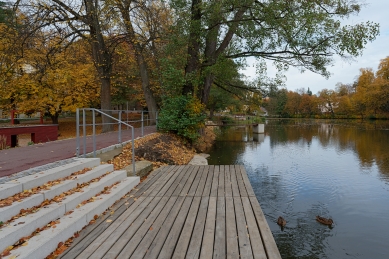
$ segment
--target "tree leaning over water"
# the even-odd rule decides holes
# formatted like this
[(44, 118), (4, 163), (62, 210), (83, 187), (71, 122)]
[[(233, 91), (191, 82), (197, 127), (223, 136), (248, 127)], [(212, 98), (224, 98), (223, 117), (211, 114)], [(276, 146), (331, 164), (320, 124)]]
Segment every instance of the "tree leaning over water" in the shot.
[(217, 65), (225, 59), (232, 59), (236, 61), (249, 57), (256, 57), (261, 63), (265, 60), (273, 61), (280, 70), (286, 69), (290, 66), (298, 67), (301, 71), (309, 70), (327, 77), (329, 73), (326, 67), (332, 63), (334, 56), (340, 56), (344, 58), (356, 57), (361, 54), (364, 47), (368, 42), (374, 40), (379, 32), (379, 25), (372, 22), (361, 23), (353, 25), (342, 25), (340, 21), (358, 13), (363, 6), (356, 1), (350, 0), (337, 0), (317, 1), (307, 0), (289, 1), (267, 0), (262, 1), (252, 0), (206, 1), (198, 0), (174, 0), (170, 2), (179, 16), (176, 21), (187, 24), (187, 59), (185, 69), (185, 81), (181, 94), (196, 94), (205, 105), (208, 101), (211, 86), (217, 79), (213, 69), (217, 69)]

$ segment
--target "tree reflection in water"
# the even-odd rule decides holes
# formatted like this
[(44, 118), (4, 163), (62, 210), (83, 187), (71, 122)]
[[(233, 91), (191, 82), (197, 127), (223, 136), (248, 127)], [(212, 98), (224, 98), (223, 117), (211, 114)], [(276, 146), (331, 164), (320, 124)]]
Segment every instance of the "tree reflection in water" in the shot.
[[(258, 136), (252, 133), (250, 128), (231, 128), (223, 130), (217, 142), (210, 152), (209, 164), (244, 164), (251, 183), (267, 219), (283, 258), (385, 258), (389, 251), (385, 240), (389, 240), (389, 228), (386, 217), (389, 213), (389, 198), (389, 132), (389, 122), (381, 121), (374, 122), (317, 120), (267, 120), (265, 127), (265, 134)], [(335, 223), (332, 229), (315, 221), (316, 215), (333, 218)], [(278, 216), (284, 217), (288, 223), (283, 232), (276, 223)]]

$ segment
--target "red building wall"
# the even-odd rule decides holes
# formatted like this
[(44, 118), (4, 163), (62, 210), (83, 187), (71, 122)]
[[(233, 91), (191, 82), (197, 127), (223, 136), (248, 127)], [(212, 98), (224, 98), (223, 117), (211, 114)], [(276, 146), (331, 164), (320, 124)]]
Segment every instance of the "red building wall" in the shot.
[(0, 135), (3, 135), (7, 137), (6, 145), (14, 148), (17, 144), (17, 135), (24, 134), (31, 134), (31, 140), (35, 143), (42, 143), (50, 141), (58, 140), (58, 125), (44, 125), (24, 126), (10, 127), (0, 128)]

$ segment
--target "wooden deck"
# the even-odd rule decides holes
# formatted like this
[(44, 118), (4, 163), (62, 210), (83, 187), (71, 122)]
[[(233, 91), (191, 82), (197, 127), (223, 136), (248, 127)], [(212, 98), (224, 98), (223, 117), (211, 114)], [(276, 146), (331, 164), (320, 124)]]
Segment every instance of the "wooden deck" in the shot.
[(70, 248), (65, 251), (61, 258), (200, 258), (281, 258), (271, 232), (250, 184), (247, 175), (243, 166), (235, 165), (219, 166), (169, 166), (161, 168), (155, 171), (122, 200), (112, 207), (111, 211), (83, 230)]

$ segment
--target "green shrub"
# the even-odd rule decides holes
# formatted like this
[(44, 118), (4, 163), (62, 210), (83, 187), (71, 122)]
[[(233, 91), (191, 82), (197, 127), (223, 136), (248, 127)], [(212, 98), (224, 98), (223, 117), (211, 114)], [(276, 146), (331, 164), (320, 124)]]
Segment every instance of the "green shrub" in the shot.
[(198, 99), (188, 95), (189, 96), (180, 96), (164, 100), (163, 104), (158, 120), (158, 130), (166, 132), (171, 132), (176, 134), (182, 136), (192, 142), (194, 142), (200, 135), (199, 130), (204, 127), (204, 122), (206, 115), (204, 112), (204, 107)]

